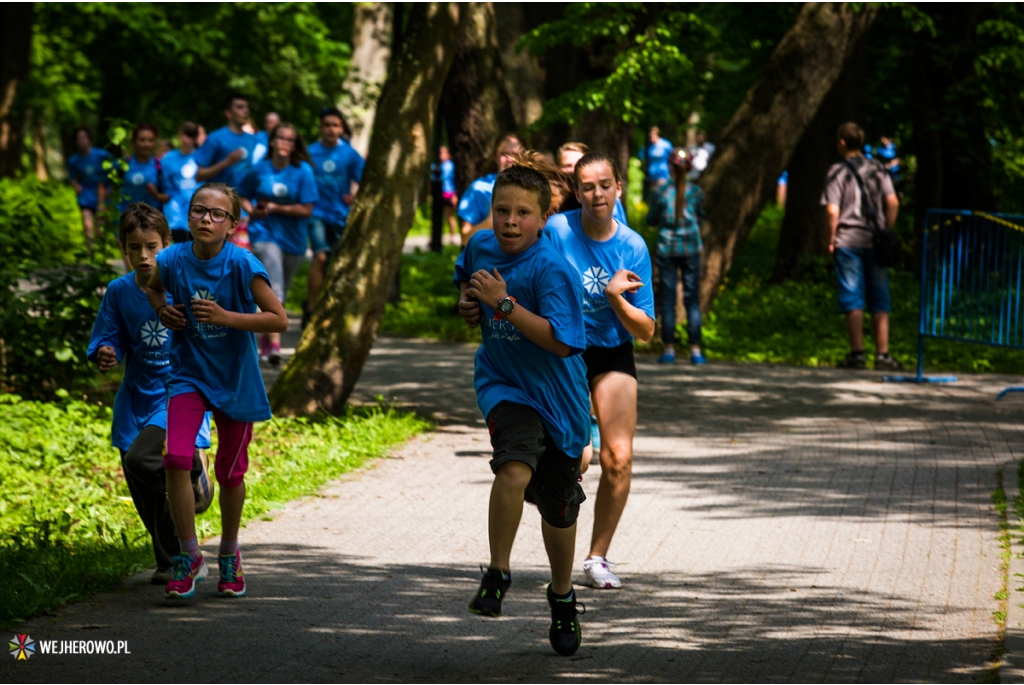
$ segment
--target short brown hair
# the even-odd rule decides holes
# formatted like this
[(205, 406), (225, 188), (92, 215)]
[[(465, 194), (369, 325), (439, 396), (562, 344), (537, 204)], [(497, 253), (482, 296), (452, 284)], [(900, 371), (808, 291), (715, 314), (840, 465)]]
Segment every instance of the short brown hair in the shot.
[(615, 161), (609, 156), (602, 152), (589, 152), (579, 159), (574, 170), (574, 180), (577, 187), (579, 186), (580, 178), (580, 170), (586, 167), (603, 162), (607, 163), (611, 167), (615, 181), (621, 183), (622, 179)]
[(847, 122), (840, 125), (837, 130), (836, 137), (837, 144), (841, 141), (845, 143), (848, 150), (856, 150), (860, 151), (863, 148), (865, 140), (865, 134), (862, 128), (854, 122)]
[(147, 204), (141, 203), (132, 203), (121, 215), (119, 225), (118, 240), (122, 249), (126, 249), (126, 242), (129, 235), (137, 230), (153, 230), (158, 232), (165, 247), (171, 243), (171, 233), (166, 219), (162, 212)]
[(217, 182), (210, 182), (203, 185), (195, 191), (189, 205), (190, 210), (196, 196), (203, 191), (209, 191), (218, 192), (226, 196), (231, 203), (232, 209), (232, 219), (237, 223), (241, 217), (241, 203), (240, 198), (235, 189), (225, 183)]
[(551, 188), (548, 180), (541, 172), (526, 165), (517, 163), (499, 173), (493, 187), (492, 206), (500, 188), (509, 186), (522, 188), (535, 194), (542, 214), (546, 213), (550, 207), (551, 199)]
[(563, 152), (578, 152), (585, 155), (590, 151), (589, 146), (581, 142), (566, 142), (558, 148), (555, 157), (557, 163), (561, 165), (561, 157)]

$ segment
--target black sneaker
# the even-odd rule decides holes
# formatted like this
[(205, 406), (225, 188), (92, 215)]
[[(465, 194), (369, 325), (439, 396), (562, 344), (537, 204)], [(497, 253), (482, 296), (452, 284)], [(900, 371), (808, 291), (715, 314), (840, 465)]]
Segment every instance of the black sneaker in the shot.
[(882, 371), (904, 371), (905, 367), (898, 361), (891, 356), (891, 354), (887, 354), (883, 355), (876, 355), (875, 360), (874, 369)]
[(866, 358), (863, 352), (850, 352), (844, 359), (839, 361), (836, 365), (837, 368), (854, 369), (866, 369)]
[(552, 613), (552, 621), (549, 633), (549, 640), (553, 648), (561, 656), (571, 656), (580, 648), (582, 638), (580, 623), (576, 617), (585, 613), (585, 607), (582, 603), (578, 602), (574, 590), (568, 599), (561, 600), (554, 597), (549, 583), (546, 594)]
[(468, 607), (470, 612), (481, 615), (497, 617), (501, 615), (501, 607), (504, 596), (511, 584), (511, 578), (510, 573), (488, 568), (485, 572), (482, 566), (483, 576), (480, 587)]

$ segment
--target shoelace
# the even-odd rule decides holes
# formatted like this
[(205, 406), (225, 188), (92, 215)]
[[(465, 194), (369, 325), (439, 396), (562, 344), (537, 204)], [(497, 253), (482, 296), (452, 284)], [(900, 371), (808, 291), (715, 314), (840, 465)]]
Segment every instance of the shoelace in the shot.
[(590, 562), (595, 562), (601, 565), (610, 570), (610, 567), (615, 567), (620, 564), (617, 562), (613, 562), (603, 557), (591, 557), (593, 558), (586, 560)]
[(187, 554), (181, 554), (174, 557), (174, 563), (172, 569), (172, 579), (176, 581), (181, 581), (191, 576), (192, 562), (192, 558)]
[(231, 556), (225, 561), (223, 557), (220, 567), (220, 571), (221, 579), (226, 582), (233, 583), (237, 581), (237, 556)]

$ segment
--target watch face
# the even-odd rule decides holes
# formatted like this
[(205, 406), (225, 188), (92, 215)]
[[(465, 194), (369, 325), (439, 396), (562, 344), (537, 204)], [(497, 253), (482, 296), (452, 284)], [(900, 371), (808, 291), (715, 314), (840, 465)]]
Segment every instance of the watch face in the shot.
[(501, 300), (498, 304), (498, 309), (501, 313), (506, 315), (511, 313), (514, 307), (514, 303), (508, 298)]

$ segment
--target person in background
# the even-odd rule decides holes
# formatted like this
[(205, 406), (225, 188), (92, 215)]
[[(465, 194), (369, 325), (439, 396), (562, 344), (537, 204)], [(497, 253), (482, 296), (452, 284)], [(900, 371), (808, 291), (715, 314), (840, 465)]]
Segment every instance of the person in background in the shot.
[(645, 176), (645, 189), (648, 193), (654, 188), (667, 182), (670, 175), (667, 160), (673, 149), (672, 142), (660, 136), (660, 132), (658, 126), (652, 126), (648, 132), (648, 142), (640, 152), (638, 156), (643, 165)]
[(255, 164), (261, 160), (266, 154), (268, 150), (268, 141), (270, 132), (279, 124), (281, 119), (279, 113), (271, 111), (266, 114), (264, 120), (264, 129), (255, 133), (256, 137), (256, 144), (254, 148), (252, 163)]
[[(589, 146), (581, 142), (567, 142), (558, 149), (556, 159), (558, 169), (570, 176), (574, 175), (576, 163), (586, 154), (590, 151)], [(627, 225), (627, 216), (620, 197), (616, 198), (613, 214), (613, 218), (622, 225)], [(578, 209), (580, 205), (569, 200), (572, 209)], [(575, 181), (573, 181), (573, 189), (575, 186)], [(574, 191), (571, 197), (575, 197)]]
[(158, 133), (154, 125), (142, 123), (136, 126), (131, 135), (132, 154), (128, 160), (128, 168), (124, 175), (124, 182), (121, 189), (121, 201), (117, 207), (123, 212), (129, 204), (139, 202), (147, 204), (159, 210), (162, 205), (160, 188), (162, 181), (162, 168), (153, 153)]
[(896, 147), (893, 141), (888, 137), (882, 136), (880, 139), (880, 145), (875, 148), (874, 152), (874, 156), (883, 163), (892, 178), (894, 184), (901, 181), (900, 173), (902, 160), (897, 155)]
[(776, 189), (776, 202), (779, 207), (785, 207), (788, 187), (788, 170), (784, 170), (777, 180)]
[(312, 219), (309, 225), (309, 241), (314, 257), (310, 266), (307, 284), (307, 296), (303, 308), (303, 328), (315, 306), (324, 278), (329, 256), (341, 239), (352, 203), (358, 190), (364, 166), (364, 160), (343, 137), (344, 119), (337, 108), (326, 108), (320, 114), (320, 139), (309, 146), (309, 154), (315, 179), (318, 197), (313, 208)]
[(199, 168), (193, 156), (197, 148), (198, 126), (191, 122), (184, 122), (179, 128), (179, 149), (167, 152), (161, 160), (162, 176), (163, 210), (171, 231), (174, 243), (185, 242), (192, 239), (188, 226), (187, 210), (192, 196), (198, 186), (195, 177)]
[(440, 165), (440, 176), (443, 205), (443, 223), (449, 226), (449, 233), (453, 244), (460, 243), (458, 220), (456, 214), (459, 200), (456, 193), (455, 178), (455, 166), (447, 146), (442, 145), (439, 149)]
[(696, 136), (695, 143), (689, 150), (692, 166), (690, 173), (690, 180), (696, 182), (707, 167), (711, 157), (714, 153), (716, 147), (708, 141), (704, 132), (698, 132)]
[(835, 259), (835, 270), (838, 282), (840, 310), (846, 317), (848, 335), (851, 352), (836, 365), (841, 368), (864, 369), (866, 364), (863, 340), (863, 321), (865, 308), (871, 313), (876, 346), (875, 370), (902, 370), (903, 366), (889, 353), (889, 313), (891, 307), (887, 269), (875, 263), (873, 227), (892, 229), (897, 217), (899, 204), (889, 173), (878, 160), (869, 159), (863, 154), (864, 132), (855, 122), (846, 122), (837, 129), (837, 149), (843, 160), (832, 165), (828, 171), (821, 201), (826, 208), (831, 235), (829, 249)]
[(510, 133), (501, 137), (496, 144), (493, 158), (497, 171), (474, 180), (463, 194), (458, 206), (458, 215), (461, 221), (461, 238), (463, 247), (467, 244), (470, 237), (478, 231), (491, 228), (491, 201), (493, 185), (499, 173), (512, 165), (516, 156), (523, 148), (522, 140), (515, 134)]
[(105, 202), (108, 191), (107, 184), (108, 175), (102, 164), (113, 159), (107, 151), (92, 146), (92, 134), (86, 126), (77, 127), (74, 133), (77, 152), (68, 159), (68, 179), (76, 194), (77, 203), (81, 213), (86, 246), (91, 254), (93, 247), (93, 243), (97, 234), (96, 215), (105, 211)]
[(702, 336), (702, 323), (699, 296), (702, 254), (701, 225), (704, 215), (704, 194), (700, 187), (688, 180), (692, 162), (687, 151), (677, 147), (670, 156), (669, 163), (673, 182), (655, 189), (650, 197), (647, 223), (658, 230), (657, 252), (661, 317), (661, 330), (664, 352), (658, 359), (658, 363), (669, 364), (675, 363), (677, 269), (682, 277), (691, 365), (702, 365), (707, 362), (701, 350)]

